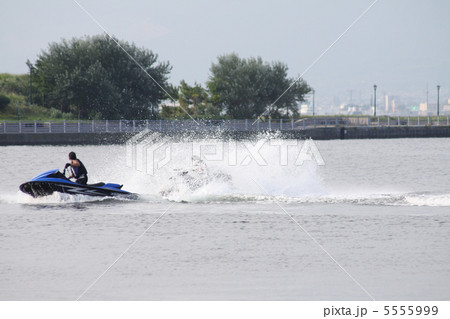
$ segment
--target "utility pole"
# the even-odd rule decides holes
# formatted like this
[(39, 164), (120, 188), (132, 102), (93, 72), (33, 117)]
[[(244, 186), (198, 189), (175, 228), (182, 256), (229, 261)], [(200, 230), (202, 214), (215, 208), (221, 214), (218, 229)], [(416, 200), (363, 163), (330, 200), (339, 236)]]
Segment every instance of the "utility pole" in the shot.
[(437, 85), (437, 115), (439, 118), (439, 97), (440, 85)]
[(315, 91), (313, 88), (312, 92), (312, 96), (313, 112), (313, 118), (315, 115)]
[(353, 106), (352, 95), (352, 90), (350, 90), (350, 108), (354, 107)]
[(28, 59), (26, 63), (30, 70), (30, 83), (29, 98), (29, 102), (31, 106), (33, 104), (32, 97), (32, 71), (34, 67), (33, 66), (32, 64)]
[(377, 85), (375, 85), (373, 86), (374, 90), (374, 111), (373, 116), (376, 117), (376, 93)]

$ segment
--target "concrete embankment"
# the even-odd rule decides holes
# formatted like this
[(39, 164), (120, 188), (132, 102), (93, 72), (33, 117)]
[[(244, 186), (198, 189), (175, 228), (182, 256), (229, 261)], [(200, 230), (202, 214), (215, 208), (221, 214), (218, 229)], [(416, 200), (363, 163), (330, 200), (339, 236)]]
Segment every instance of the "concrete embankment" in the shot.
[[(279, 132), (277, 136), (281, 138), (287, 138), (298, 139), (311, 138), (317, 140), (348, 139), (371, 139), (394, 138), (419, 138), (442, 137), (450, 137), (450, 126), (381, 126), (377, 127), (322, 127), (298, 130), (287, 130)], [(137, 133), (15, 133), (9, 134), (0, 134), (0, 145), (88, 145), (121, 144)], [(192, 138), (220, 138), (243, 139), (252, 139), (263, 133), (262, 131), (224, 131), (220, 132), (208, 131), (171, 131), (161, 133), (161, 135), (170, 136), (175, 138), (179, 137)]]
[(11, 133), (8, 134), (0, 134), (0, 145), (91, 145), (114, 144), (119, 144), (123, 143), (134, 134), (127, 133)]
[(304, 131), (307, 136), (318, 140), (341, 139), (372, 139), (395, 138), (420, 138), (443, 137), (450, 137), (450, 126), (379, 126), (377, 127), (341, 127), (319, 128)]

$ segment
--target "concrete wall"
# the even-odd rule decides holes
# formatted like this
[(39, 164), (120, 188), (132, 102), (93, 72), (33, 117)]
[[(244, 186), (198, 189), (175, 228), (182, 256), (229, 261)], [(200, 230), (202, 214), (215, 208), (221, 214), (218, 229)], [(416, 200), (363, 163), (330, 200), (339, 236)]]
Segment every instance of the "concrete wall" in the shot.
[(14, 133), (12, 134), (0, 134), (0, 145), (84, 145), (120, 144), (125, 142), (131, 135), (128, 133), (21, 133)]
[[(346, 139), (369, 139), (392, 138), (411, 138), (418, 137), (422, 138), (435, 137), (450, 137), (450, 126), (409, 126), (392, 127), (338, 127), (316, 128), (301, 130), (289, 130), (281, 132), (280, 137), (297, 139), (306, 138), (311, 138), (317, 140)], [(0, 145), (87, 145), (120, 144), (126, 142), (127, 139), (134, 135), (133, 133), (26, 133), (18, 134), (0, 134)], [(185, 138), (220, 138), (243, 139), (253, 139), (263, 132), (256, 131), (228, 131), (218, 132), (208, 131), (204, 132), (200, 131), (184, 132), (173, 131), (161, 134), (174, 137)]]
[(389, 127), (360, 127), (340, 128), (340, 139), (364, 139), (395, 138), (418, 138), (441, 137), (450, 137), (450, 126), (393, 126)]

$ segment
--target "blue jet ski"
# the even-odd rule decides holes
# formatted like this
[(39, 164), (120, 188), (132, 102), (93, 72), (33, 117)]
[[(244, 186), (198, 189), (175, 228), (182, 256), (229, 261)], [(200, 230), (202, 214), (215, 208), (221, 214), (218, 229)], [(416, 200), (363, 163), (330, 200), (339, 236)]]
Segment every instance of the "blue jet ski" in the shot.
[(19, 188), (21, 191), (34, 197), (40, 197), (50, 195), (54, 192), (66, 193), (74, 195), (79, 194), (91, 196), (126, 196), (132, 197), (136, 196), (135, 194), (122, 190), (122, 185), (111, 183), (102, 183), (104, 182), (93, 184), (80, 184), (70, 181), (65, 175), (65, 169), (63, 173), (56, 169), (54, 170), (50, 170), (35, 177), (31, 180), (25, 183), (21, 184)]

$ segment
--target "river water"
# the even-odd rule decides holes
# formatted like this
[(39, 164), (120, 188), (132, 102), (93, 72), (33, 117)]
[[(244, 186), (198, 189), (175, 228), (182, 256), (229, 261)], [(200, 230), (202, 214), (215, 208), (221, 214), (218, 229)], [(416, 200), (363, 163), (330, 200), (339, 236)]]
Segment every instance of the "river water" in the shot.
[[(142, 141), (135, 145), (97, 146), (0, 146), (0, 300), (381, 300), (450, 300), (450, 139), (345, 140), (341, 141), (285, 141), (273, 136), (260, 136), (259, 140), (234, 142), (209, 139), (194, 142), (165, 139)], [(106, 181), (124, 184), (123, 189), (139, 194), (138, 199), (118, 198), (100, 198), (60, 194), (34, 199), (20, 192), (17, 186), (43, 171), (64, 167), (69, 151), (75, 151), (88, 169), (90, 182)]]

